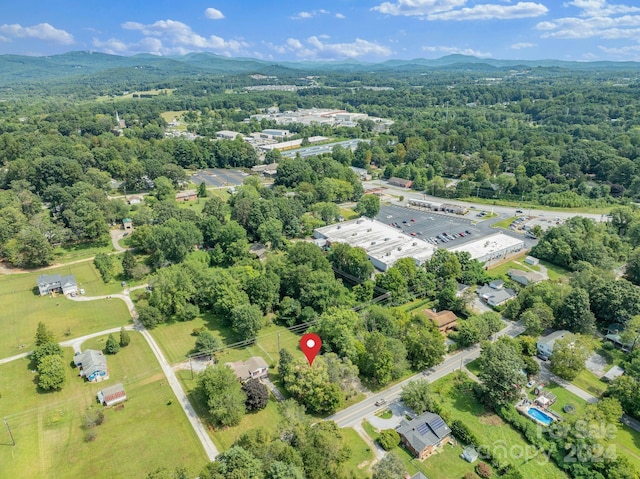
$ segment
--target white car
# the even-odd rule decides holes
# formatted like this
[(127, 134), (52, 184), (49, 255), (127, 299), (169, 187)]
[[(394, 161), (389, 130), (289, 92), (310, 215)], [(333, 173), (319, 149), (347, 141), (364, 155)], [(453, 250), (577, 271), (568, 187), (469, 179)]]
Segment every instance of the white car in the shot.
[(531, 388), (537, 383), (534, 380), (530, 380), (527, 384), (526, 386), (527, 388)]

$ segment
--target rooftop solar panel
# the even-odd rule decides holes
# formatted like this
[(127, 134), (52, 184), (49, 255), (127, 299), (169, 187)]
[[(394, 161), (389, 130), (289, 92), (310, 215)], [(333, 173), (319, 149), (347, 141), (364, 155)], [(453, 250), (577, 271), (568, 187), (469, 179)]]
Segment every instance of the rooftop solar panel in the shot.
[(429, 433), (429, 427), (426, 423), (422, 423), (416, 428), (417, 432), (421, 435), (425, 435), (425, 434)]
[(439, 417), (438, 417), (429, 423), (429, 426), (435, 431), (442, 427), (446, 426), (445, 422)]

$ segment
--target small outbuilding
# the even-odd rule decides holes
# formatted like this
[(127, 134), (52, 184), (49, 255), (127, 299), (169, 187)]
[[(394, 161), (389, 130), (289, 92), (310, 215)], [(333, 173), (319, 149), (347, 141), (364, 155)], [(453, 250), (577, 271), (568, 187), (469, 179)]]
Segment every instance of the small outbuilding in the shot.
[(122, 220), (123, 228), (125, 231), (129, 231), (133, 230), (133, 223), (131, 218), (125, 218)]
[(413, 185), (413, 181), (402, 178), (395, 177), (392, 177), (388, 180), (388, 184), (393, 186), (397, 186), (403, 188), (409, 188)]
[(125, 390), (122, 384), (120, 383), (110, 386), (99, 391), (97, 395), (98, 401), (105, 406), (112, 406), (119, 403), (124, 401), (127, 399)]
[(615, 365), (617, 366), (614, 366), (605, 373), (601, 379), (602, 381), (609, 382), (613, 381), (616, 378), (623, 375), (625, 371), (622, 367)]
[(472, 463), (476, 461), (478, 459), (479, 455), (475, 448), (471, 446), (467, 446), (469, 447), (466, 447), (461, 455), (461, 458), (465, 459), (467, 462)]

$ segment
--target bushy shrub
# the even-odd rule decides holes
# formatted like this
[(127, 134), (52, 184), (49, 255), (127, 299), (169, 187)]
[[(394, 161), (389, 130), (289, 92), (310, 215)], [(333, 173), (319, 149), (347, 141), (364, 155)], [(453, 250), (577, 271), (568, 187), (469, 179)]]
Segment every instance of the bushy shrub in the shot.
[(488, 479), (488, 478), (492, 477), (493, 473), (491, 467), (487, 464), (483, 462), (479, 462), (476, 466), (476, 473), (482, 478)]
[(397, 446), (400, 442), (400, 436), (395, 430), (391, 429), (386, 429), (388, 430), (383, 430), (377, 440), (380, 445), (384, 450), (388, 451), (392, 449)]

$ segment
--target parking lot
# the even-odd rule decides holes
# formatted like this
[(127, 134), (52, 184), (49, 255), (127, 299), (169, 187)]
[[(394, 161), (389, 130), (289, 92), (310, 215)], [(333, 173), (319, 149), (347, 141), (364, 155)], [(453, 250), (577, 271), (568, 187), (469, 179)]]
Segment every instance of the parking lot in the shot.
[[(459, 217), (432, 212), (428, 212), (392, 205), (387, 206), (381, 206), (380, 211), (376, 219), (383, 223), (395, 226), (407, 234), (419, 237), (427, 242), (431, 238), (437, 238), (433, 244), (441, 245), (446, 243), (447, 247), (459, 245), (479, 238), (484, 235), (479, 234), (480, 230), (472, 224), (472, 220), (463, 217)], [(445, 241), (436, 237), (446, 235), (454, 236), (454, 240), (447, 237)]]
[(201, 183), (203, 180), (207, 186), (214, 187), (230, 187), (242, 185), (244, 178), (249, 175), (239, 170), (227, 169), (214, 168), (208, 169), (201, 170), (191, 176), (194, 183)]

